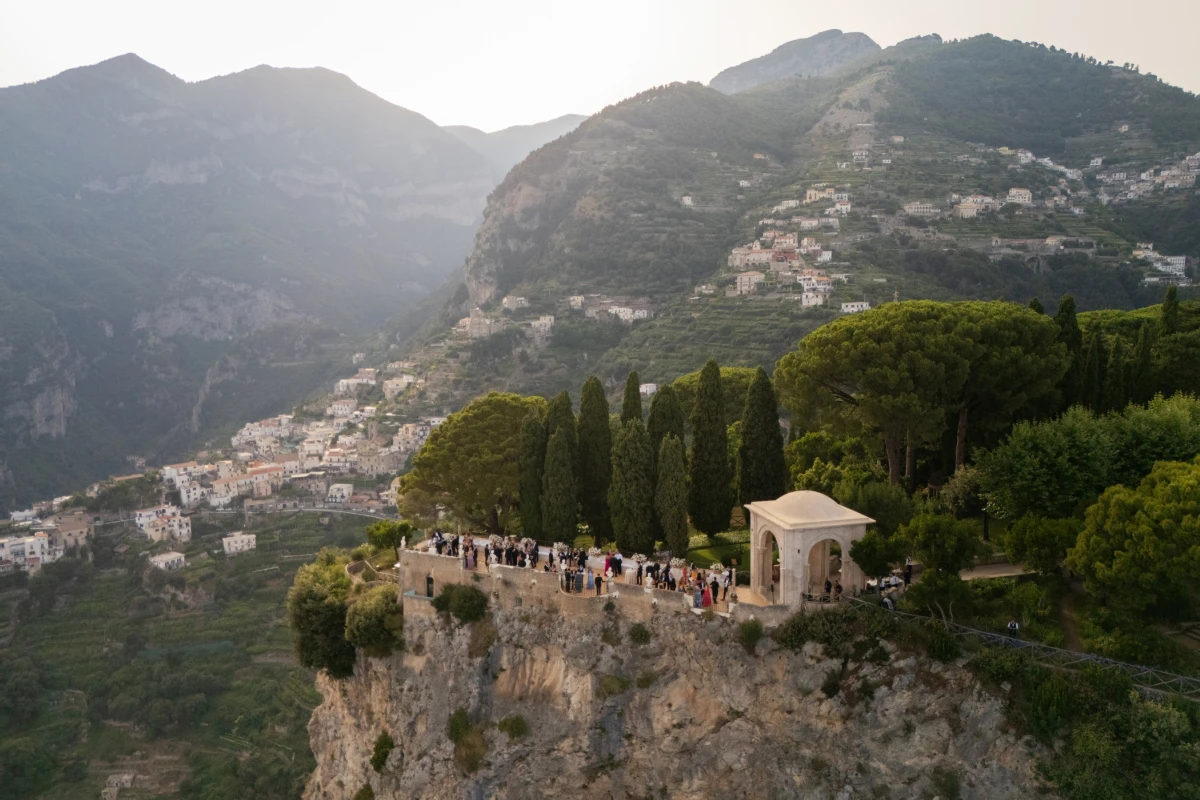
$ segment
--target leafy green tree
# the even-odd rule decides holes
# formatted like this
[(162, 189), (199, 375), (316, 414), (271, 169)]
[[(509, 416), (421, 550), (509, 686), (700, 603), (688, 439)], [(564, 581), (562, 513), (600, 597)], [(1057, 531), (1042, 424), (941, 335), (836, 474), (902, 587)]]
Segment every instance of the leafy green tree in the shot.
[(433, 430), (425, 444), (413, 459), (413, 471), (404, 477), (404, 487), (426, 493), (433, 500), (449, 507), (461, 517), (493, 534), (503, 534), (509, 515), (518, 502), (520, 487), (521, 429), (530, 414), (540, 415), (545, 406), (543, 399), (493, 392), (473, 401)]
[(970, 339), (957, 329), (964, 320), (947, 305), (924, 300), (887, 304), (865, 313), (842, 317), (801, 339), (798, 350), (782, 358), (776, 370), (776, 384), (784, 405), (797, 417), (814, 409), (829, 408), (869, 430), (884, 444), (890, 483), (899, 484), (906, 443), (914, 447), (937, 438), (945, 428), (946, 413), (953, 399), (961, 396), (970, 368), (963, 351)]
[(1058, 329), (1050, 319), (1020, 305), (998, 302), (971, 302), (954, 304), (950, 313), (960, 316), (960, 321), (951, 344), (968, 363), (968, 374), (958, 393), (949, 392), (950, 410), (957, 413), (955, 470), (962, 468), (966, 461), (969, 420), (990, 426), (993, 430), (1007, 428), (1015, 414), (1031, 401), (1053, 392), (1069, 366), (1067, 348), (1057, 340)]
[(640, 379), (637, 371), (631, 371), (628, 376), (624, 390), (621, 417), (621, 422), (624, 423), (636, 419), (640, 421), (642, 416), (640, 389)]
[(24, 737), (6, 739), (0, 746), (0, 779), (5, 787), (7, 796), (16, 799), (33, 797), (49, 786), (53, 781), (58, 761), (43, 742)]
[[(721, 385), (724, 397), (723, 409), (725, 425), (730, 425), (740, 420), (744, 407), (747, 390), (755, 375), (755, 368), (725, 366), (720, 368)], [(679, 377), (671, 384), (677, 396), (685, 420), (690, 420), (693, 413), (700, 387), (702, 369)]]
[(863, 483), (855, 483), (851, 481), (844, 481), (834, 488), (834, 497), (838, 502), (875, 520), (875, 526), (886, 536), (891, 536), (912, 519), (916, 509), (913, 501), (901, 487), (892, 484), (872, 481)]
[(583, 384), (578, 427), (578, 436), (580, 453), (578, 491), (583, 519), (588, 525), (598, 547), (612, 539), (612, 524), (608, 501), (608, 492), (612, 475), (611, 453), (612, 449), (612, 436), (607, 399), (599, 379), (593, 376)]
[(1150, 332), (1150, 325), (1144, 324), (1139, 326), (1137, 338), (1129, 364), (1127, 393), (1129, 402), (1145, 403), (1153, 396), (1155, 383), (1153, 359), (1153, 341)]
[(939, 498), (951, 514), (960, 519), (979, 516), (984, 510), (985, 501), (981, 493), (981, 475), (977, 467), (967, 465), (957, 470), (945, 484), (939, 494)]
[(688, 491), (684, 448), (681, 439), (673, 434), (668, 434), (662, 441), (658, 457), (657, 485), (655, 495), (655, 507), (666, 545), (673, 557), (685, 557), (689, 543), (687, 513)]
[(639, 419), (623, 424), (613, 445), (613, 473), (609, 499), (616, 543), (623, 553), (652, 553), (654, 546), (654, 485), (649, 440), (644, 427)]
[(784, 457), (782, 432), (779, 423), (777, 397), (767, 373), (760, 367), (748, 390), (742, 420), (741, 441), (737, 456), (737, 468), (740, 502), (744, 505), (755, 501), (776, 499), (784, 493), (787, 479), (787, 467)]
[(411, 536), (413, 528), (408, 521), (382, 520), (369, 526), (366, 530), (367, 540), (374, 548), (394, 550), (400, 546), (401, 540)]
[(352, 599), (346, 614), (345, 638), (352, 646), (363, 649), (366, 655), (375, 658), (384, 658), (404, 648), (404, 626), (403, 609), (397, 600), (396, 589), (389, 584), (374, 587)]
[(1179, 332), (1180, 327), (1179, 314), (1179, 302), (1177, 296), (1177, 286), (1171, 285), (1167, 290), (1162, 303), (1160, 313), (1160, 330), (1165, 335), (1170, 335)]
[(1200, 463), (1160, 462), (1134, 489), (1121, 485), (1109, 487), (1086, 513), (1084, 528), (1067, 557), (1067, 564), (1084, 578), (1087, 590), (1118, 608), (1137, 613), (1148, 611), (1158, 616), (1187, 614), (1195, 599), (1196, 575), (1200, 573)]
[(914, 517), (901, 531), (910, 549), (926, 569), (934, 569), (946, 574), (956, 574), (974, 563), (974, 558), (979, 553), (980, 542), (974, 530), (970, 525), (947, 514), (921, 514)]
[(1075, 545), (1083, 525), (1081, 521), (1074, 518), (1052, 519), (1028, 515), (1017, 520), (1010, 525), (1004, 537), (1005, 552), (1013, 563), (1018, 563), (1044, 575), (1059, 574), (1069, 549)]
[(577, 521), (576, 488), (566, 428), (559, 428), (550, 438), (547, 449), (542, 495), (542, 521), (544, 533), (548, 540), (571, 543), (575, 540)]
[(1106, 487), (1116, 484), (1134, 485), (1142, 480), (1157, 461), (1188, 461), (1200, 454), (1200, 400), (1184, 394), (1168, 398), (1156, 397), (1145, 406), (1128, 406), (1119, 414), (1099, 416), (1081, 408), (1072, 408), (1054, 420), (1034, 423), (1018, 423), (1005, 441), (992, 450), (980, 454), (978, 461), (982, 476), (982, 487), (991, 509), (999, 516), (1015, 519), (1027, 514), (1056, 518), (1081, 515)]
[(1106, 367), (1104, 371), (1104, 381), (1101, 397), (1100, 409), (1106, 411), (1119, 411), (1123, 409), (1127, 401), (1127, 385), (1126, 381), (1128, 368), (1124, 345), (1120, 337), (1114, 336), (1110, 345)]
[(522, 530), (526, 536), (538, 540), (543, 539), (542, 510), (542, 487), (547, 443), (544, 423), (535, 415), (530, 415), (523, 424), (521, 431), (521, 444), (519, 468), (519, 508)]
[(1034, 297), (1028, 303), (1029, 308), (1039, 314), (1045, 314), (1045, 308), (1038, 298)]
[(1103, 346), (1101, 333), (1094, 331), (1088, 337), (1086, 350), (1083, 359), (1083, 370), (1081, 375), (1078, 402), (1085, 407), (1094, 410), (1101, 410), (1101, 403), (1104, 377), (1100, 351)]
[(486, 616), (488, 608), (488, 597), (480, 589), (468, 584), (445, 583), (431, 603), (436, 611), (453, 615), (461, 624), (468, 624), (481, 620)]
[(394, 740), (388, 731), (383, 730), (377, 738), (374, 744), (372, 756), (370, 762), (373, 770), (378, 773), (382, 773), (383, 769), (386, 764), (387, 760), (395, 746)]
[(295, 644), (297, 659), (302, 666), (312, 669), (322, 669), (333, 678), (342, 679), (352, 676), (355, 662), (355, 649), (345, 638), (347, 607), (346, 599), (352, 582), (343, 569), (347, 559), (325, 549), (314, 563), (299, 568), (288, 595), (287, 606), (290, 624), (296, 635)]
[(890, 574), (893, 567), (903, 562), (907, 554), (906, 543), (902, 537), (886, 535), (873, 525), (862, 538), (852, 542), (849, 553), (850, 557), (863, 571), (865, 575), (873, 577), (884, 577)]
[(1115, 443), (1101, 420), (1088, 410), (1077, 406), (1069, 409), (1055, 420), (1038, 423), (1018, 423), (1003, 443), (978, 457), (977, 462), (982, 474), (982, 488), (991, 510), (999, 516), (1013, 519), (1029, 514), (1057, 518), (1072, 516), (1081, 502), (1089, 502), (1107, 483), (1108, 467), (1116, 458)]
[(1083, 335), (1078, 323), (1075, 299), (1070, 295), (1064, 295), (1060, 300), (1054, 320), (1058, 328), (1058, 341), (1067, 347), (1069, 366), (1060, 383), (1060, 390), (1064, 403), (1068, 406), (1079, 403), (1083, 368)]
[(733, 503), (730, 494), (731, 473), (729, 464), (727, 430), (723, 412), (724, 398), (719, 368), (715, 361), (709, 360), (702, 371), (690, 423), (693, 439), (689, 481), (689, 512), (693, 525), (699, 530), (711, 536), (728, 528)]
[(546, 411), (545, 420), (547, 443), (560, 428), (566, 432), (573, 471), (577, 473), (578, 467), (578, 437), (577, 422), (572, 409), (572, 403), (568, 392), (563, 391), (550, 400)]
[(653, 395), (647, 420), (647, 432), (650, 439), (651, 448), (656, 458), (663, 440), (668, 436), (673, 435), (683, 442), (685, 438), (685, 417), (676, 392), (672, 385), (664, 385)]

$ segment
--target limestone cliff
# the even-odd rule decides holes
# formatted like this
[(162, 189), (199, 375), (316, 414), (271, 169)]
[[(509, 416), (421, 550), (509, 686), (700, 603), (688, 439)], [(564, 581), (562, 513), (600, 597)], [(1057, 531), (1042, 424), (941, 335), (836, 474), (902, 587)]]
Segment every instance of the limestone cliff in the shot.
[[(367, 783), (379, 798), (669, 797), (674, 798), (932, 798), (956, 780), (962, 798), (1024, 798), (1038, 793), (1034, 746), (1006, 729), (1001, 699), (983, 691), (965, 669), (905, 653), (885, 641), (869, 661), (829, 659), (817, 643), (794, 653), (765, 638), (752, 656), (737, 643), (735, 623), (719, 617), (707, 621), (681, 609), (658, 610), (649, 618), (650, 644), (630, 643), (630, 620), (619, 610), (579, 618), (554, 602), (493, 611), (492, 621), (475, 630), (433, 616), (419, 600), (406, 599), (407, 653), (383, 660), (361, 658), (354, 677), (344, 682), (318, 679), (324, 699), (308, 726), (318, 765), (305, 792), (305, 800), (349, 800)], [(465, 708), (487, 742), (487, 753), (477, 772), (465, 774), (447, 737), (447, 719), (457, 708)], [(368, 765), (374, 742), (383, 729), (397, 742), (380, 774)], [(512, 739), (492, 723), (519, 714), (529, 723), (529, 734)], [(828, 698), (821, 685), (844, 669), (840, 691)]]

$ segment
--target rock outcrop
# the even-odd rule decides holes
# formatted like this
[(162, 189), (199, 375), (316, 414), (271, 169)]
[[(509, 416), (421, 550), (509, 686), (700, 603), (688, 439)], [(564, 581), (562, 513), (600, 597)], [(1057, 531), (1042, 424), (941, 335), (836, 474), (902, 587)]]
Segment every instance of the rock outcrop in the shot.
[[(345, 681), (317, 680), (324, 699), (308, 725), (317, 765), (305, 793), (306, 800), (349, 800), (367, 783), (378, 798), (510, 798), (584, 796), (590, 798), (904, 798), (946, 796), (956, 784), (962, 798), (1031, 797), (1040, 790), (1034, 771), (1037, 747), (1006, 727), (1001, 699), (984, 691), (962, 666), (940, 664), (882, 642), (868, 661), (830, 659), (815, 642), (794, 653), (765, 638), (752, 656), (737, 643), (737, 625), (719, 617), (707, 621), (679, 609), (654, 614), (649, 644), (630, 643), (629, 622), (611, 613), (606, 623), (569, 618), (561, 609), (535, 607), (493, 611), (492, 619), (467, 628), (413, 609), (406, 609), (407, 653), (383, 660), (361, 658), (354, 677)], [(488, 746), (480, 767), (468, 775), (447, 734), (447, 719), (462, 707)], [(375, 740), (386, 729), (397, 743), (380, 773), (369, 765)], [(512, 714), (524, 717), (530, 732), (513, 739), (494, 724)], [(822, 688), (832, 675), (843, 676), (831, 697)]]

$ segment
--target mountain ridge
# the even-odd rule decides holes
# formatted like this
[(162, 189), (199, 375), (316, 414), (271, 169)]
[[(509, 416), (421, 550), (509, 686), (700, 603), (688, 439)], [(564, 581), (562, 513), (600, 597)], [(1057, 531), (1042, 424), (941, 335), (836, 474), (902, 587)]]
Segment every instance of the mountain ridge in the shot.
[(866, 55), (879, 52), (881, 47), (865, 34), (856, 32), (845, 33), (838, 29), (830, 29), (809, 37), (786, 42), (769, 53), (723, 70), (709, 82), (709, 86), (729, 95), (792, 76), (815, 77), (826, 75), (836, 71), (841, 67)]

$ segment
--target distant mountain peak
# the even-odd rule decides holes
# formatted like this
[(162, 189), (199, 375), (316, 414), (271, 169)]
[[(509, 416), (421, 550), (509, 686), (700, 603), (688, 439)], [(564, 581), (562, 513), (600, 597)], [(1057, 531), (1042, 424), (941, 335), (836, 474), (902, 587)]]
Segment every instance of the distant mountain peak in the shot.
[(848, 63), (881, 49), (868, 35), (857, 32), (845, 33), (839, 29), (830, 29), (808, 37), (787, 42), (765, 55), (726, 69), (713, 78), (709, 86), (729, 95), (767, 83), (799, 75), (817, 76), (831, 73)]

